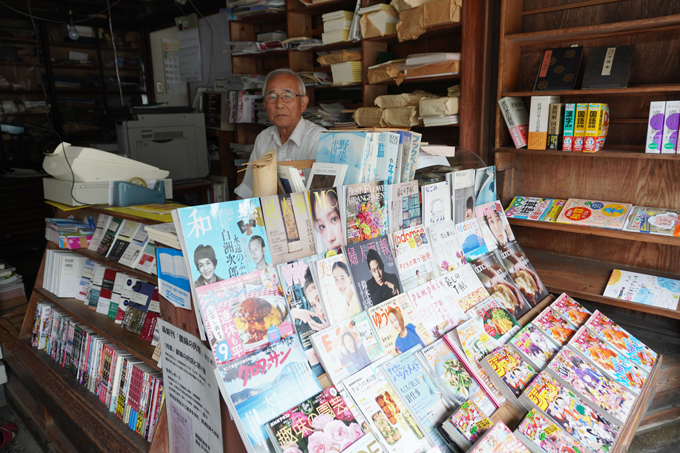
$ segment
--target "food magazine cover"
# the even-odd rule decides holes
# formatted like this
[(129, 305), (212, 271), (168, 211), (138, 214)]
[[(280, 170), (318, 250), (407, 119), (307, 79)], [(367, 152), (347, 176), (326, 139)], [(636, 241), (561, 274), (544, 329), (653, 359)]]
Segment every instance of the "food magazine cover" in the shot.
[(495, 339), (489, 336), (484, 329), (483, 325), (479, 319), (472, 318), (467, 321), (456, 328), (456, 332), (461, 345), (464, 352), (470, 362), (479, 363), (483, 358), (489, 354), (499, 346)]
[(486, 333), (500, 344), (505, 344), (514, 334), (520, 330), (520, 327), (516, 320), (499, 302), (495, 300), (493, 296), (490, 297), (476, 306), (471, 310), (482, 323)]
[(398, 295), (403, 293), (402, 285), (398, 275), (397, 265), (387, 237), (384, 236), (350, 245), (345, 248), (345, 252), (352, 276), (355, 283), (362, 309), (366, 310)]
[(326, 315), (329, 323), (334, 324), (359, 313), (362, 309), (354, 282), (347, 264), (346, 255), (335, 255), (319, 260), (315, 262), (318, 287), (308, 289), (312, 292), (316, 289), (316, 293), (313, 297), (320, 297), (323, 302)]
[(351, 244), (371, 239), (388, 234), (388, 216), (386, 186), (383, 181), (375, 181), (371, 182), (343, 186), (346, 209), (346, 244)]
[(269, 242), (269, 251), (271, 255), (273, 264), (277, 265), (313, 255), (316, 251), (314, 232), (304, 192), (261, 197), (263, 215)]
[(412, 290), (407, 293), (423, 322), (433, 338), (439, 338), (469, 318), (462, 310), (450, 293), (446, 284), (440, 277)]
[(433, 338), (427, 330), (407, 294), (401, 294), (393, 298), (371, 308), (367, 311), (377, 336), (383, 348), (388, 355), (395, 356), (401, 354), (418, 345), (423, 347), (433, 343)]
[(399, 275), (404, 291), (409, 291), (439, 276), (433, 253), (427, 236), (425, 227), (421, 225), (398, 231), (393, 233), (392, 236)]
[(521, 292), (524, 297), (533, 307), (545, 298), (549, 293), (535, 270), (523, 250), (516, 241), (511, 241), (498, 249), (499, 254), (503, 262), (505, 268)]
[(475, 273), (490, 295), (500, 302), (503, 306), (515, 319), (519, 319), (531, 309), (531, 305), (527, 302), (519, 288), (506, 271), (497, 249), (474, 260), (470, 263)]
[(458, 240), (455, 224), (451, 221), (445, 221), (428, 228), (428, 235), (440, 275), (450, 272), (467, 263), (466, 257)]
[(466, 312), (482, 301), (489, 297), (489, 294), (478, 278), (469, 264), (466, 264), (449, 273), (444, 275), (439, 279), (447, 285), (451, 296), (455, 298), (456, 303), (459, 305), (462, 311)]

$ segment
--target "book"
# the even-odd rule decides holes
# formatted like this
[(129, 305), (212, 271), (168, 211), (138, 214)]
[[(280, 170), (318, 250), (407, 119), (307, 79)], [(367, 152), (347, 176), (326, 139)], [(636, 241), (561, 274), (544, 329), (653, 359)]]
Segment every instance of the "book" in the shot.
[(542, 203), (543, 198), (532, 197), (514, 196), (505, 211), (506, 218), (527, 219), (532, 215), (540, 217), (546, 207)]
[(345, 246), (345, 251), (351, 274), (357, 290), (362, 308), (366, 310), (402, 293), (403, 289), (398, 274), (397, 266), (387, 237), (383, 236), (377, 238)]
[(551, 222), (555, 222), (559, 216), (565, 205), (567, 200), (563, 199), (551, 199), (549, 204), (545, 211), (543, 212), (538, 220), (543, 221)]
[(509, 340), (508, 345), (514, 348), (521, 358), (537, 370), (542, 370), (561, 348), (555, 344), (533, 324), (529, 323), (518, 332), (514, 337)]
[(652, 101), (650, 104), (649, 116), (647, 134), (645, 148), (645, 153), (661, 153), (661, 149), (663, 141), (663, 135), (665, 119), (665, 113), (666, 101)]
[(487, 334), (498, 342), (498, 344), (504, 344), (521, 329), (515, 318), (492, 296), (491, 296), (484, 301), (478, 304), (472, 309), (470, 314), (476, 316), (481, 322)]
[(648, 372), (651, 372), (658, 355), (650, 348), (617, 324), (598, 310), (596, 310), (585, 324), (590, 331), (615, 349), (619, 352), (624, 354), (636, 365)]
[(442, 451), (448, 450), (445, 440), (436, 428), (445, 420), (452, 407), (435, 384), (427, 370), (417, 358), (418, 348), (413, 348), (409, 352), (399, 355), (381, 366), (381, 370), (398, 393), (401, 398), (418, 422), (432, 443)]
[(520, 97), (503, 97), (498, 101), (501, 112), (504, 118), (514, 144), (517, 149), (527, 146), (528, 136), (529, 116), (526, 110), (524, 103)]
[(575, 86), (584, 47), (576, 46), (562, 48), (552, 49), (546, 49), (542, 60), (533, 91), (573, 90)]
[(336, 388), (331, 386), (292, 408), (287, 410), (272, 420), (266, 423), (265, 428), (277, 452), (282, 453), (293, 446), (303, 453), (311, 453), (315, 451), (314, 446), (322, 442), (330, 442), (330, 448), (339, 453), (345, 450), (363, 437), (364, 433), (342, 397)]
[(401, 294), (395, 297), (370, 308), (367, 311), (377, 337), (384, 350), (388, 355), (395, 356), (401, 354), (418, 345), (423, 347), (432, 343), (433, 339), (411, 301), (406, 294)]
[(275, 272), (271, 274), (264, 271), (255, 270), (247, 274), (196, 288), (197, 301), (205, 326), (207, 336), (217, 364), (227, 363), (263, 348), (283, 338), (295, 335), (287, 304), (280, 292)]
[(427, 231), (436, 265), (440, 275), (450, 272), (461, 266), (465, 265), (467, 261), (457, 237), (455, 224), (451, 221), (444, 221), (428, 228)]
[(274, 451), (272, 441), (264, 427), (266, 421), (274, 419), (290, 408), (300, 404), (322, 391), (321, 386), (311, 370), (301, 344), (296, 336), (290, 336), (259, 351), (226, 364), (219, 365), (215, 370), (218, 384), (243, 441), (251, 452), (262, 453)]
[(400, 136), (397, 132), (379, 131), (377, 163), (376, 174), (376, 180), (383, 181), (388, 185), (398, 182), (397, 165), (398, 158), (401, 152), (399, 143), (400, 141)]
[(468, 263), (489, 252), (483, 238), (480, 226), (476, 217), (456, 224), (457, 234), (458, 240), (464, 253)]
[(131, 239), (129, 244), (119, 260), (119, 264), (132, 268), (139, 260), (140, 254), (148, 241), (149, 240), (147, 230), (148, 225), (141, 224), (137, 231)]
[(156, 249), (158, 266), (158, 281), (159, 293), (174, 305), (183, 308), (191, 309), (191, 291), (189, 277), (185, 266), (185, 262), (182, 251), (174, 249), (160, 247)]
[(268, 196), (260, 198), (268, 242), (268, 250), (271, 255), (271, 261), (274, 266), (316, 254), (315, 238), (313, 232), (312, 223), (304, 192)]
[(118, 234), (114, 242), (108, 255), (109, 258), (115, 261), (119, 261), (131, 243), (132, 239), (136, 234), (141, 225), (140, 223), (129, 220), (124, 220), (120, 227)]
[(592, 407), (615, 425), (620, 426), (625, 422), (630, 414), (636, 399), (632, 393), (625, 391), (621, 385), (603, 374), (573, 351), (568, 348), (563, 348), (548, 365), (547, 372), (584, 401), (589, 402)]
[(368, 165), (368, 161), (370, 154), (370, 137), (368, 132), (346, 132), (328, 131), (321, 134), (316, 158), (316, 162), (321, 163), (346, 164), (347, 168), (344, 180), (341, 185), (347, 185), (365, 182), (362, 178), (362, 174), (364, 167)]
[(577, 103), (576, 106), (576, 110), (574, 128), (574, 133), (572, 149), (573, 152), (582, 152), (584, 148), (586, 125), (586, 121), (588, 110), (588, 103)]
[(442, 428), (459, 447), (466, 451), (472, 447), (493, 424), (489, 418), (478, 408), (474, 402), (467, 400), (442, 424)]
[(496, 180), (496, 173), (495, 166), (491, 166), (487, 167), (476, 169), (475, 178), (475, 195), (476, 193), (475, 205), (487, 204), (497, 200), (496, 185), (495, 178)]
[(556, 148), (564, 151), (572, 151), (573, 149), (574, 128), (575, 124), (576, 104), (571, 103), (567, 103), (565, 106), (564, 111), (563, 134), (562, 139), (561, 148)]
[(588, 113), (586, 119), (586, 123), (585, 140), (583, 150), (585, 152), (594, 152), (598, 151), (597, 144), (597, 138), (600, 134), (600, 130), (604, 120), (605, 110), (605, 104), (599, 103), (590, 103), (588, 107)]
[(544, 371), (538, 375), (521, 395), (520, 399), (535, 407), (548, 416), (576, 440), (580, 444), (594, 452), (608, 452), (612, 446), (617, 433), (617, 427), (609, 422), (586, 404), (572, 392), (568, 390), (552, 377)]
[(389, 229), (390, 233), (421, 224), (420, 194), (417, 181), (410, 181), (408, 182), (392, 184), (387, 189), (389, 209), (387, 211), (389, 218)]
[(345, 244), (345, 235), (343, 228), (342, 215), (337, 190), (335, 187), (328, 189), (323, 189), (311, 190), (307, 192), (307, 201), (309, 205), (311, 218), (313, 224), (315, 235), (315, 244), (316, 252), (320, 257), (324, 257), (339, 253), (341, 249)]
[(505, 213), (500, 202), (496, 200), (485, 204), (477, 204), (475, 211), (477, 219), (480, 225), (485, 244), (488, 251), (492, 251), (510, 241), (516, 240), (505, 215)]
[(425, 227), (422, 225), (417, 226), (394, 232), (392, 236), (394, 247), (394, 252), (397, 263), (397, 267), (399, 275), (404, 291), (409, 291), (428, 282), (439, 275), (433, 253), (427, 236)]
[(113, 217), (105, 214), (99, 214), (97, 221), (96, 228), (91, 240), (87, 248), (92, 251), (97, 251)]
[(346, 219), (345, 229), (346, 235), (346, 244), (351, 244), (375, 238), (388, 233), (388, 215), (386, 191), (387, 187), (384, 181), (375, 181), (371, 182), (343, 186), (344, 195), (343, 199), (346, 207), (345, 213)]
[(537, 273), (528, 259), (526, 254), (516, 241), (510, 241), (497, 250), (503, 262), (504, 266), (526, 300), (533, 306), (537, 305), (541, 301), (549, 294)]
[(646, 274), (637, 273), (616, 269), (614, 269), (609, 279), (604, 291), (603, 296), (659, 307), (672, 310), (676, 310), (679, 306), (680, 296), (680, 281)]
[(451, 212), (451, 190), (448, 181), (441, 182), (425, 185), (421, 188), (422, 198), (422, 206), (423, 226), (428, 227), (452, 219)]
[(343, 184), (347, 168), (347, 164), (339, 164), (314, 162), (307, 180), (306, 190), (324, 189), (328, 189), (344, 185)]
[(576, 331), (572, 325), (557, 314), (552, 307), (546, 307), (537, 317), (532, 320), (532, 324), (538, 328), (544, 335), (558, 347), (560, 348), (567, 344), (567, 343)]
[(581, 87), (583, 89), (618, 88), (627, 88), (634, 51), (634, 45), (628, 46), (602, 47), (595, 47), (590, 49)]
[(311, 297), (316, 298), (320, 297), (323, 303), (326, 318), (331, 325), (362, 312), (362, 308), (354, 281), (348, 267), (346, 255), (335, 255), (316, 261), (315, 265), (317, 286), (309, 289)]
[(422, 134), (410, 131), (408, 135), (410, 135), (410, 141), (404, 143), (409, 145), (407, 149), (406, 146), (402, 147), (402, 159), (401, 163), (402, 171), (402, 177), (401, 182), (406, 182), (414, 180), (417, 162), (417, 158), (420, 148)]
[(489, 294), (505, 308), (515, 319), (519, 319), (531, 309), (531, 305), (527, 301), (522, 294), (519, 288), (512, 279), (506, 270), (500, 257), (498, 250), (494, 250), (472, 261), (470, 264), (478, 278)]
[(344, 385), (367, 420), (371, 429), (389, 453), (401, 453), (430, 450), (431, 444), (418, 424), (415, 418), (386, 378), (380, 366), (389, 360), (389, 357), (384, 357), (345, 380)]
[(550, 104), (550, 112), (548, 128), (547, 149), (552, 150), (560, 150), (563, 142), (563, 120), (565, 104), (561, 103)]
[(304, 192), (306, 188), (300, 174), (299, 170), (292, 166), (288, 165), (277, 165), (277, 176), (285, 194), (289, 194), (297, 192)]
[(382, 357), (386, 354), (373, 328), (367, 312), (363, 311), (328, 328), (313, 334), (311, 340), (318, 357), (331, 382), (336, 385)]
[(453, 194), (452, 199), (453, 203), (452, 218), (456, 225), (465, 221), (473, 219), (475, 216), (474, 212), (475, 204), (475, 169), (470, 169), (451, 173), (447, 173), (446, 177), (449, 182)]
[(582, 447), (568, 434), (551, 420), (536, 409), (531, 409), (526, 415), (515, 430), (515, 436), (534, 453), (561, 453), (573, 451), (575, 453), (589, 453)]
[(560, 96), (532, 96), (531, 100), (528, 139), (528, 149), (545, 150), (547, 146), (548, 127), (550, 111), (549, 104), (555, 104), (560, 102)]
[(102, 255), (107, 256), (110, 249), (118, 233), (118, 231), (123, 221), (122, 219), (112, 218), (108, 225), (106, 229), (99, 245), (97, 248), (96, 252)]
[(505, 424), (500, 419), (490, 428), (474, 446), (469, 453), (531, 453)]
[(502, 345), (481, 360), (480, 364), (490, 377), (495, 386), (511, 403), (517, 409), (522, 413), (525, 409), (518, 399), (527, 386), (536, 376), (540, 370), (534, 369), (530, 364), (526, 362), (508, 345)]
[(313, 258), (309, 257), (295, 261), (281, 264), (277, 266), (282, 292), (291, 314), (291, 319), (294, 324), (295, 330), (304, 349), (311, 367), (315, 374), (320, 375), (323, 371), (312, 345), (311, 335), (328, 327), (329, 323), (321, 301), (318, 288), (312, 272)]
[(487, 334), (481, 321), (476, 318), (471, 318), (456, 328), (455, 331), (460, 342), (463, 351), (470, 362), (480, 363), (481, 360), (497, 348), (499, 344), (496, 340)]
[(650, 207), (634, 206), (629, 215), (623, 230), (649, 234), (656, 234), (672, 236), (680, 236), (680, 210), (676, 209), (665, 209)]
[(429, 331), (433, 338), (439, 338), (469, 318), (462, 310), (456, 300), (451, 293), (443, 278), (439, 277), (420, 286), (408, 292), (408, 296), (416, 309), (427, 330)]
[(596, 366), (602, 372), (619, 383), (627, 390), (635, 395), (639, 395), (647, 375), (643, 368), (639, 367), (629, 359), (627, 355), (618, 351), (593, 334), (584, 326), (575, 334), (568, 344), (568, 347), (585, 359)]
[(567, 294), (563, 292), (551, 305), (554, 311), (564, 318), (572, 325), (577, 328), (581, 327), (588, 320), (592, 313), (586, 309)]
[(632, 206), (630, 203), (623, 203), (600, 201), (585, 199), (569, 198), (557, 220), (558, 223), (622, 230), (624, 225)]
[(680, 124), (680, 101), (666, 101), (665, 114), (664, 129), (661, 149), (661, 153), (670, 154), (676, 153), (678, 140), (678, 131)]

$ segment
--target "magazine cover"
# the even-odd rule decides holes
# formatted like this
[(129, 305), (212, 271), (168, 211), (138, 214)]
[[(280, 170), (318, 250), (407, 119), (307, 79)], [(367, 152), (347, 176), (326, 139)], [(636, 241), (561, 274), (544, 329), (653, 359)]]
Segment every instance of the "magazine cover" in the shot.
[(499, 302), (495, 300), (493, 296), (490, 297), (473, 308), (471, 315), (475, 315), (482, 323), (486, 333), (500, 344), (504, 344), (521, 329), (516, 320)]
[(422, 204), (423, 226), (428, 227), (452, 219), (451, 212), (451, 191), (448, 181), (444, 181), (421, 186), (422, 200)]
[(639, 340), (603, 314), (598, 309), (585, 324), (593, 333), (619, 352), (624, 353), (635, 364), (649, 372), (652, 368), (658, 355), (651, 349)]
[(269, 248), (273, 265), (277, 265), (316, 254), (315, 238), (304, 192), (298, 192), (289, 194), (276, 195), (260, 198), (267, 233)]
[[(339, 383), (336, 387), (340, 395), (346, 403), (349, 410), (352, 414), (361, 428), (365, 435), (371, 434), (372, 434), (370, 428), (366, 419), (361, 411), (357, 406), (353, 399), (350, 395), (343, 383)], [(361, 438), (363, 439), (367, 436)], [(355, 443), (353, 446), (357, 444)]]
[(680, 236), (680, 210), (674, 209), (663, 209), (659, 208), (635, 206), (632, 210), (624, 227), (624, 231), (630, 231), (642, 233), (655, 234), (671, 236)]
[(451, 295), (460, 307), (462, 311), (466, 312), (490, 296), (486, 289), (481, 283), (470, 265), (467, 264), (439, 278), (448, 286)]
[(560, 223), (622, 230), (632, 205), (627, 203), (620, 203), (606, 202), (582, 199), (569, 198), (556, 221)]
[(445, 420), (451, 408), (445, 397), (432, 380), (428, 372), (417, 359), (416, 355), (417, 351), (415, 347), (408, 353), (400, 355), (382, 366), (382, 370), (417, 420), (432, 442), (444, 453), (448, 450), (447, 443), (436, 428)]
[(516, 241), (512, 241), (498, 249), (500, 257), (503, 261), (503, 265), (527, 301), (534, 306), (547, 297), (549, 293), (543, 284), (540, 278), (528, 259), (525, 253)]
[(421, 318), (426, 328), (434, 338), (439, 338), (469, 318), (462, 310), (450, 293), (446, 284), (440, 277), (412, 290), (407, 293), (417, 312)]
[(341, 185), (347, 185), (360, 183), (365, 160), (368, 156), (371, 146), (369, 132), (336, 132), (330, 131), (321, 134), (316, 157), (316, 162), (323, 163), (347, 164), (347, 168), (344, 181)]
[(302, 346), (306, 353), (312, 369), (318, 377), (323, 371), (312, 345), (311, 336), (315, 333), (327, 328), (329, 324), (320, 299), (319, 292), (310, 267), (313, 263), (313, 258), (309, 257), (292, 262), (281, 264), (277, 267), (283, 294), (290, 312), (290, 316)]
[(229, 363), (218, 366), (215, 370), (216, 375), (231, 413), (237, 423), (243, 441), (249, 443), (250, 449), (256, 453), (270, 453), (274, 448), (265, 429), (265, 422), (273, 419), (285, 411), (307, 400), (323, 390), (309, 367), (306, 355), (296, 336), (291, 336), (252, 354)]
[(314, 162), (309, 175), (306, 187), (307, 190), (322, 189), (327, 189), (335, 187), (342, 186), (347, 169), (347, 164), (327, 164), (316, 162)]
[(495, 405), (480, 385), (478, 379), (457, 356), (443, 338), (436, 341), (431, 345), (423, 348), (419, 354), (429, 369), (440, 381), (450, 400), (454, 402), (456, 406), (462, 405), (468, 399), (472, 400), (482, 411), (487, 416), (491, 416), (496, 409)]
[(491, 251), (506, 244), (510, 241), (516, 240), (508, 222), (501, 204), (498, 200), (493, 202), (481, 205), (477, 204), (475, 209), (478, 222), (480, 226), (487, 250)]
[(366, 418), (371, 428), (381, 440), (389, 453), (409, 453), (416, 452), (423, 453), (430, 449), (430, 442), (418, 425), (415, 418), (407, 408), (393, 387), (379, 369), (381, 365), (387, 362), (390, 358), (384, 357), (345, 380), (343, 383)]
[(495, 178), (496, 180), (496, 172), (495, 165), (483, 168), (479, 168), (475, 170), (475, 191), (476, 197), (475, 202), (475, 206), (489, 203), (497, 200), (496, 185)]
[(351, 274), (357, 288), (362, 309), (366, 310), (371, 307), (379, 304), (404, 292), (398, 274), (397, 266), (387, 237), (383, 236), (370, 240), (348, 245), (345, 250)]
[(523, 436), (535, 445), (542, 449), (547, 453), (590, 453), (579, 445), (563, 430), (539, 411), (531, 409), (516, 429), (515, 433), (521, 440)]
[(566, 344), (576, 331), (569, 323), (558, 315), (551, 307), (546, 307), (532, 322), (535, 326), (560, 348)]
[(646, 373), (629, 360), (626, 355), (617, 352), (591, 333), (586, 327), (582, 327), (567, 345), (572, 349), (599, 367), (607, 375), (622, 385), (623, 387), (636, 395), (640, 393), (646, 378)]
[(533, 379), (537, 375), (538, 371), (532, 368), (528, 363), (523, 361), (519, 355), (508, 345), (503, 345), (485, 357), (482, 361), (490, 367), (501, 380), (515, 397), (519, 397)]
[(513, 198), (505, 211), (506, 218), (524, 219), (528, 219), (529, 216), (538, 214), (540, 216), (545, 208), (542, 203), (542, 200), (550, 200), (534, 197), (529, 197), (515, 196)]
[(488, 251), (483, 238), (479, 224), (476, 218), (472, 218), (456, 225), (457, 233), (457, 237), (468, 263), (479, 257), (487, 253)]
[(387, 453), (387, 451), (383, 449), (382, 445), (378, 441), (376, 437), (373, 433), (369, 432), (368, 433), (345, 450), (345, 453)]
[(475, 169), (470, 169), (447, 174), (447, 180), (451, 179), (451, 184), (453, 195), (453, 220), (456, 225), (465, 221), (473, 219), (475, 216), (474, 212), (475, 204)]
[(550, 205), (542, 215), (539, 219), (541, 221), (556, 222), (564, 207), (567, 201), (566, 199), (552, 199)]
[(488, 430), (474, 447), (470, 451), (470, 453), (530, 453), (530, 451), (522, 444), (508, 427), (504, 424), (501, 419)]
[(355, 442), (362, 438), (364, 434), (361, 427), (349, 409), (348, 405), (335, 387), (331, 386), (289, 410), (267, 423), (267, 430), (278, 452), (283, 452), (293, 448), (302, 453), (313, 453), (318, 451), (314, 445), (322, 444), (330, 447), (333, 451), (342, 452)]
[(340, 205), (336, 188), (311, 190), (306, 193), (307, 199), (310, 209), (310, 213), (314, 229), (316, 249), (316, 253), (321, 257), (331, 256), (335, 254), (341, 253), (341, 249), (345, 244), (345, 234), (343, 229), (342, 216), (340, 210)]
[(388, 233), (388, 215), (386, 190), (388, 186), (382, 181), (371, 182), (343, 186), (346, 209), (346, 243), (351, 244), (375, 238)]
[(404, 353), (413, 347), (419, 345), (423, 347), (432, 343), (433, 339), (420, 318), (409, 298), (406, 294), (401, 294), (393, 298), (368, 309), (368, 314), (380, 343), (387, 354), (394, 356)]
[(487, 334), (480, 320), (476, 318), (472, 318), (467, 321), (456, 328), (457, 335), (463, 350), (469, 361), (478, 363), (486, 356), (496, 349), (499, 345), (494, 339)]
[(311, 338), (312, 343), (331, 381), (336, 385), (343, 380), (377, 360), (386, 354), (373, 329), (367, 313), (362, 312), (354, 316), (338, 323), (320, 332), (314, 333)]
[(612, 445), (617, 433), (617, 428), (585, 404), (572, 392), (567, 390), (555, 379), (544, 371), (536, 377), (522, 395), (551, 418), (580, 444), (594, 452), (608, 452)]
[(517, 286), (503, 266), (498, 250), (494, 250), (474, 260), (470, 263), (475, 273), (490, 295), (500, 302), (503, 306), (515, 319), (519, 319), (531, 309), (531, 305), (526, 300)]
[(404, 291), (408, 291), (422, 285), (435, 278), (439, 275), (433, 253), (429, 243), (425, 227), (422, 225), (417, 226), (395, 232), (393, 234), (394, 253), (396, 258), (399, 275)]
[(603, 295), (609, 297), (654, 306), (671, 310), (678, 310), (680, 299), (680, 280), (676, 280), (650, 275), (614, 269), (609, 279)]
[[(169, 248), (159, 247), (156, 249), (158, 266), (158, 290), (161, 295), (174, 305), (182, 308), (191, 309), (191, 291), (189, 277), (185, 265), (183, 254), (180, 250)], [(114, 284), (113, 292), (117, 289)], [(116, 276), (116, 282), (118, 282), (118, 276)], [(118, 284), (122, 287), (122, 281)]]
[(542, 370), (557, 352), (561, 349), (552, 342), (533, 324), (529, 323), (516, 334), (508, 343), (513, 346), (531, 362), (538, 370)]
[(467, 263), (467, 261), (457, 237), (455, 224), (451, 221), (445, 221), (428, 228), (428, 235), (434, 256), (440, 275), (450, 272)]
[(359, 300), (356, 288), (347, 264), (346, 255), (336, 255), (321, 259), (315, 262), (318, 287), (309, 290), (317, 289), (316, 297), (321, 297), (324, 305), (326, 315), (329, 323), (334, 324), (357, 314), (363, 310)]
[(208, 339), (218, 365), (237, 359), (295, 333), (290, 318), (290, 314), (285, 300), (279, 291), (278, 281), (271, 279), (277, 274), (256, 270), (247, 274), (196, 288), (197, 298)]
[(555, 311), (570, 322), (575, 328), (580, 328), (588, 319), (591, 315), (591, 313), (567, 294), (563, 292), (551, 305)]
[(493, 424), (490, 420), (471, 400), (467, 400), (452, 415), (447, 422), (452, 424), (468, 441), (474, 444)]
[(389, 229), (390, 233), (417, 225), (422, 223), (420, 200), (420, 195), (418, 185), (418, 181), (409, 181), (388, 186), (387, 190), (390, 209), (388, 210), (389, 220)]
[(568, 385), (585, 399), (590, 401), (610, 415), (616, 425), (621, 425), (626, 421), (632, 409), (636, 399), (633, 394), (624, 390), (619, 384), (607, 377), (590, 364), (568, 348), (563, 348), (549, 364), (549, 372), (560, 381)]

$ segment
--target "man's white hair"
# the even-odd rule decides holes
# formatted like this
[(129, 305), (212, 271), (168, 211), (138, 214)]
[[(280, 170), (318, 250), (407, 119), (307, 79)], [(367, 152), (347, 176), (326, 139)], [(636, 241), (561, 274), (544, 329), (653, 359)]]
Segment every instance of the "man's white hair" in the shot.
[(295, 72), (288, 68), (282, 68), (271, 71), (267, 76), (264, 81), (262, 92), (263, 95), (265, 95), (267, 91), (267, 86), (269, 82), (273, 77), (286, 74), (292, 76), (297, 80), (299, 92), (300, 95), (306, 95), (306, 89), (303, 81)]

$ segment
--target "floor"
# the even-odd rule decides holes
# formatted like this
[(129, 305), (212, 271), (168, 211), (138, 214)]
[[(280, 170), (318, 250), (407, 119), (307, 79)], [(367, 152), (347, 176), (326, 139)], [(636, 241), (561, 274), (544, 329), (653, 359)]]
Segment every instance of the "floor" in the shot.
[(43, 453), (44, 451), (41, 447), (13, 408), (9, 403), (0, 404), (0, 423), (14, 422), (19, 428), (17, 436), (6, 446), (0, 450), (0, 453)]

